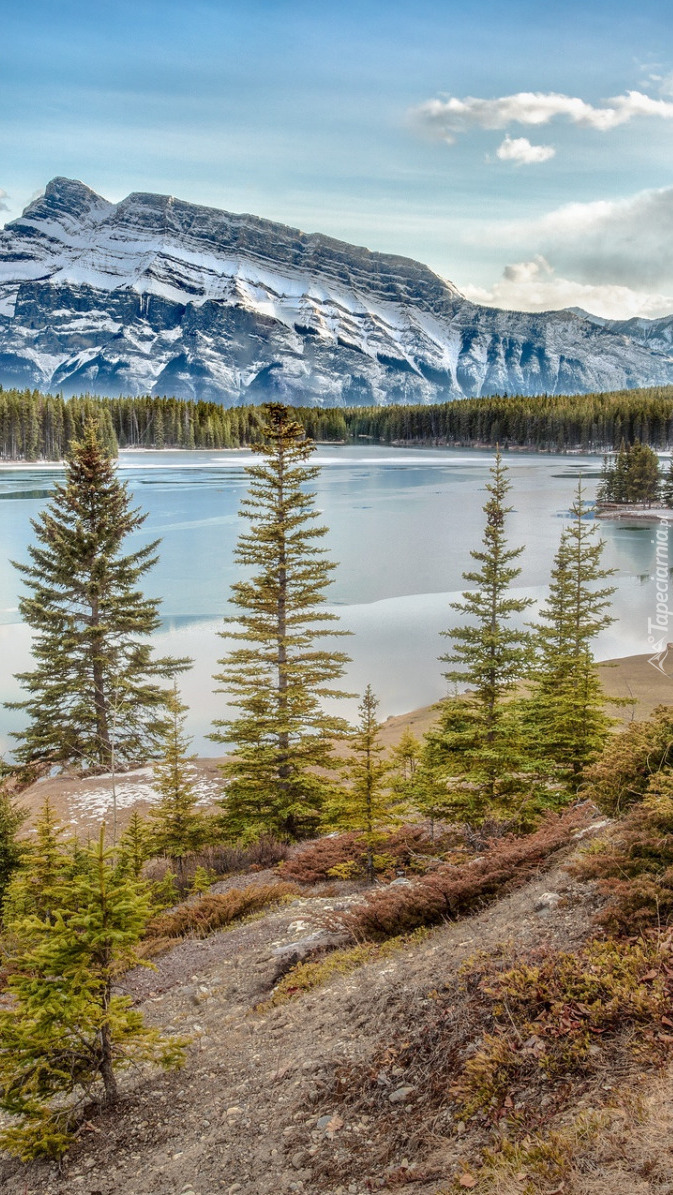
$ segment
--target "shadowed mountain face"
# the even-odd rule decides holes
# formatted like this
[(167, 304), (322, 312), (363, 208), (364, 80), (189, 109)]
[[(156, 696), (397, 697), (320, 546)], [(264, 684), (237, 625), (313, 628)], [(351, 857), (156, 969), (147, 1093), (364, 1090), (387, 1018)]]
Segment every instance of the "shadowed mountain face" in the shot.
[(343, 405), (398, 402), (433, 402), (473, 395), (512, 392), (527, 394), (596, 391), (673, 382), (673, 349), (668, 325), (648, 336), (647, 321), (601, 322), (571, 311), (530, 314), (480, 307), (465, 300), (454, 286), (414, 260), (379, 253), (247, 215), (235, 215), (152, 194), (133, 194), (115, 206), (79, 182), (56, 177), (19, 218), (0, 231), (0, 384), (112, 395), (150, 393), (209, 399), (228, 405), (276, 399), (312, 405)]

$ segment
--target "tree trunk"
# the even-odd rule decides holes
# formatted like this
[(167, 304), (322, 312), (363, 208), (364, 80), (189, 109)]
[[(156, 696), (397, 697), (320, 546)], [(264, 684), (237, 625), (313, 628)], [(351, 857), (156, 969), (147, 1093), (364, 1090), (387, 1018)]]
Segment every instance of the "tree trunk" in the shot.
[(109, 766), (111, 762), (112, 752), (108, 721), (108, 704), (105, 690), (102, 647), (102, 633), (96, 630), (99, 626), (100, 620), (98, 598), (94, 597), (91, 601), (90, 625), (94, 631), (91, 641), (92, 667), (94, 691), (94, 708), (95, 712), (99, 762), (104, 766)]
[(366, 855), (367, 865), (366, 864), (368, 882), (373, 885), (375, 881), (375, 874), (372, 844), (368, 842), (367, 845)]
[[(283, 509), (284, 495), (284, 470), (283, 449), (282, 444), (279, 448), (279, 485), (277, 518), (282, 530), (279, 548), (278, 591), (276, 627), (277, 647), (277, 711), (280, 722), (287, 722), (287, 691), (288, 687), (286, 634), (287, 630), (287, 567), (285, 537), (285, 513)], [(284, 791), (288, 793), (291, 770), (289, 762), (289, 733), (284, 730), (279, 732), (277, 737), (278, 759), (278, 777)], [(295, 837), (296, 829), (293, 817), (288, 817), (285, 822), (285, 830), (291, 837)]]
[[(112, 1045), (109, 1024), (106, 1020), (100, 1029), (101, 1051), (100, 1074), (103, 1082), (105, 1094), (105, 1106), (111, 1106), (117, 1103), (119, 1096), (118, 1087), (112, 1059)], [(109, 1003), (110, 995), (108, 990), (105, 1000), (106, 1008)]]

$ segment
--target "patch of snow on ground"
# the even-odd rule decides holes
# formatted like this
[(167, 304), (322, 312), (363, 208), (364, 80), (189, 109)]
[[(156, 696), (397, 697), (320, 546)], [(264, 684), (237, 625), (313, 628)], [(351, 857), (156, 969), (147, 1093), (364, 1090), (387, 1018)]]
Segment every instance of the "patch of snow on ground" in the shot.
[[(128, 808), (140, 802), (155, 804), (159, 801), (160, 795), (152, 782), (152, 768), (148, 767), (118, 776), (116, 780), (116, 802), (117, 810)], [(113, 811), (112, 777), (110, 773), (92, 779), (90, 787), (70, 794), (69, 801), (74, 810), (104, 818)], [(198, 805), (209, 805), (221, 794), (222, 786), (217, 780), (196, 779), (194, 787)], [(197, 768), (191, 768), (192, 773), (197, 773)]]

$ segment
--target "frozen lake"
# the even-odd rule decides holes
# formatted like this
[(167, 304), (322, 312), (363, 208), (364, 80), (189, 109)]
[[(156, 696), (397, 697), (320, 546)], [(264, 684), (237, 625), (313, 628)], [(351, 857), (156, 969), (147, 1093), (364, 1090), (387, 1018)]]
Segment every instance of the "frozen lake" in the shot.
[[(462, 590), (461, 572), (470, 565), (469, 550), (479, 545), (483, 524), (482, 506), (493, 453), (455, 449), (406, 449), (334, 446), (318, 448), (315, 461), (322, 467), (316, 486), (317, 503), (330, 530), (324, 542), (337, 567), (330, 601), (353, 638), (340, 643), (353, 657), (345, 686), (359, 693), (369, 681), (381, 699), (382, 718), (432, 702), (446, 691), (438, 656), (449, 647), (439, 634), (457, 621), (449, 604)], [(145, 580), (145, 592), (162, 597), (163, 628), (155, 638), (158, 651), (193, 656), (196, 665), (182, 680), (182, 694), (190, 706), (189, 728), (199, 754), (217, 753), (206, 737), (212, 717), (225, 715), (225, 697), (213, 695), (211, 676), (224, 645), (217, 635), (236, 573), (232, 557), (241, 522), (236, 513), (246, 486), (245, 466), (252, 454), (241, 452), (132, 452), (120, 454), (119, 471), (148, 517), (134, 544), (161, 537), (160, 562)], [(511, 546), (524, 545), (520, 590), (539, 600), (544, 597), (549, 568), (579, 474), (585, 479), (588, 498), (595, 496), (600, 464), (599, 458), (512, 453), (505, 457), (512, 485), (508, 529)], [(30, 666), (29, 635), (17, 613), (20, 579), (9, 560), (25, 561), (32, 533), (30, 519), (38, 514), (61, 470), (53, 466), (0, 466), (0, 699), (8, 700), (21, 694), (12, 673)], [(648, 618), (655, 613), (653, 526), (601, 523), (606, 565), (616, 568), (615, 624), (601, 636), (598, 655), (607, 658), (647, 651)], [(20, 725), (20, 713), (0, 710), (0, 750), (7, 750), (10, 731)], [(342, 711), (351, 717), (357, 702), (344, 702)]]

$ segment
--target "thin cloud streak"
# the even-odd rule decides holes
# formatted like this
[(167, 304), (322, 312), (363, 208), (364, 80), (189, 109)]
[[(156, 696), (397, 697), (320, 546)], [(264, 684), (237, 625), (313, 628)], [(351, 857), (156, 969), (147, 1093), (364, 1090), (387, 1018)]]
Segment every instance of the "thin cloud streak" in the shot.
[(411, 110), (410, 115), (414, 125), (427, 134), (451, 145), (458, 137), (474, 130), (502, 130), (513, 124), (540, 126), (546, 125), (556, 118), (564, 118), (573, 124), (603, 132), (610, 131), (638, 117), (654, 117), (662, 119), (673, 119), (673, 102), (663, 99), (655, 99), (641, 92), (633, 90), (606, 101), (606, 106), (596, 107), (580, 98), (553, 92), (520, 92), (512, 95), (489, 99), (468, 96), (464, 99), (451, 96), (446, 99), (432, 99)]

